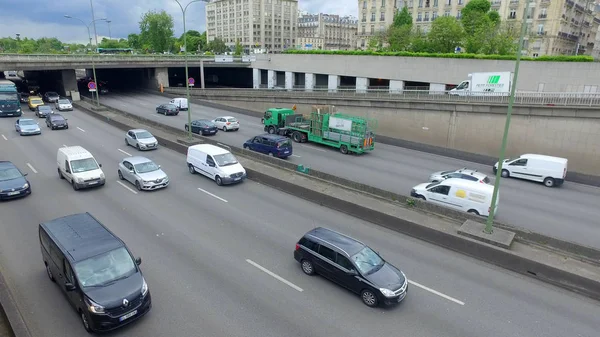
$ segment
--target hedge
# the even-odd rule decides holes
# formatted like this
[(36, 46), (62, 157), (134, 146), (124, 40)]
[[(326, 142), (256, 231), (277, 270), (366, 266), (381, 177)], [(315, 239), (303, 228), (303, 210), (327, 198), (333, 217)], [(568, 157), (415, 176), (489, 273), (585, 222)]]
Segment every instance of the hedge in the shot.
[[(434, 53), (396, 52), (370, 51), (354, 50), (356, 51), (339, 51), (317, 50), (286, 50), (284, 54), (311, 54), (334, 55), (376, 56), (414, 57), (446, 58), (467, 59), (501, 60), (515, 60), (517, 55), (493, 55), (475, 54), (461, 53), (457, 54), (453, 53)], [(523, 56), (521, 60), (531, 61), (550, 62), (592, 62), (594, 61), (593, 57), (585, 55), (576, 56), (559, 55), (555, 56), (541, 56), (536, 58)]]

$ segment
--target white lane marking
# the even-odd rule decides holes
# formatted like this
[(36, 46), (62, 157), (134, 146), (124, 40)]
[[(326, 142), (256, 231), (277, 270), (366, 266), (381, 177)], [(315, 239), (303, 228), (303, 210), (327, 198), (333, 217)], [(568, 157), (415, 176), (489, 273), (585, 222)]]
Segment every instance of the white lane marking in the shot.
[(79, 127), (76, 128), (82, 132), (87, 132), (85, 130)]
[(444, 294), (435, 290), (410, 280), (407, 282), (422, 289), (428, 291), (432, 293), (448, 300), (464, 306), (466, 304), (465, 303), (461, 301)]
[(199, 188), (197, 189), (209, 195), (226, 203), (228, 203), (228, 201), (209, 192), (201, 188)]
[(135, 194), (138, 194), (138, 192), (134, 190), (120, 181), (117, 181), (117, 183), (131, 192)]
[(26, 164), (31, 170), (32, 171), (37, 174), (38, 173), (36, 169), (29, 163)]
[(310, 149), (313, 150), (322, 152), (326, 152), (325, 150), (309, 146), (303, 145), (299, 145), (302, 146), (304, 148)]
[(247, 259), (245, 261), (257, 268), (269, 275), (296, 290), (303, 293), (303, 289), (292, 283), (283, 278), (267, 269), (258, 264), (251, 260)]
[(117, 150), (127, 155), (128, 156), (132, 156), (132, 155), (120, 149)]
[(291, 156), (300, 158), (302, 157), (294, 154), (293, 154)]
[(4, 140), (8, 140), (6, 136), (2, 134), (3, 135), (1, 135)]

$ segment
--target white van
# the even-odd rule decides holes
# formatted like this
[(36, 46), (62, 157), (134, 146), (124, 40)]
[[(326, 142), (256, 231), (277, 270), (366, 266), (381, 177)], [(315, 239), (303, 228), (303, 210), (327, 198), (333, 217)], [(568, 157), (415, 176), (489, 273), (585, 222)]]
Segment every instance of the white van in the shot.
[[(519, 158), (513, 159), (508, 159), (504, 160), (501, 175), (505, 178), (512, 177), (530, 180), (538, 182), (543, 182), (545, 186), (550, 187), (563, 185), (567, 172), (568, 160), (564, 158), (535, 154), (522, 154)], [(493, 168), (495, 175), (498, 168), (498, 163), (496, 163)]]
[[(494, 186), (488, 184), (484, 184), (459, 178), (451, 178), (435, 183), (425, 183), (415, 186), (411, 191), (411, 196), (425, 200), (438, 205), (466, 212), (477, 215), (485, 216), (489, 215)], [(495, 213), (498, 207), (499, 195), (496, 200)]]
[(174, 98), (168, 103), (176, 105), (179, 109), (183, 111), (188, 110), (188, 100), (185, 98)]
[(98, 163), (91, 153), (82, 147), (80, 146), (72, 146), (70, 147), (62, 147), (58, 149), (57, 156), (58, 175), (61, 179), (65, 179), (72, 185), (74, 190), (78, 190), (84, 188), (99, 186), (103, 186), (105, 183), (105, 176), (101, 168), (103, 166)]
[(235, 156), (228, 151), (220, 147), (208, 144), (193, 145), (189, 147), (187, 153), (187, 163), (189, 172), (193, 174), (197, 172), (215, 180), (218, 185), (237, 183), (243, 181), (246, 177), (246, 171), (238, 161)]

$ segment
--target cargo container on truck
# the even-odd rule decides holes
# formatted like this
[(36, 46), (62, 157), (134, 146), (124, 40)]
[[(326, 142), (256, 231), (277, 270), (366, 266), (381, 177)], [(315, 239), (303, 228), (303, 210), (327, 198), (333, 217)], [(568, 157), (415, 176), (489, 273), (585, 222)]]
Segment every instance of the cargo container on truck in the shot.
[(470, 79), (463, 81), (455, 88), (449, 92), (450, 95), (463, 96), (509, 96), (511, 88), (513, 74), (510, 72), (482, 72), (469, 74)]
[(265, 131), (271, 134), (278, 134), (292, 138), (296, 142), (312, 142), (338, 148), (343, 154), (352, 153), (360, 154), (374, 150), (375, 144), (375, 131), (377, 124), (376, 120), (355, 116), (347, 115), (335, 112), (335, 107), (325, 105), (323, 106), (313, 106), (312, 111), (308, 116), (296, 113), (295, 109), (279, 108), (271, 108), (266, 111), (262, 120)]
[(8, 80), (0, 79), (0, 117), (6, 117), (13, 116), (17, 117), (22, 115), (20, 100), (20, 97), (14, 82)]

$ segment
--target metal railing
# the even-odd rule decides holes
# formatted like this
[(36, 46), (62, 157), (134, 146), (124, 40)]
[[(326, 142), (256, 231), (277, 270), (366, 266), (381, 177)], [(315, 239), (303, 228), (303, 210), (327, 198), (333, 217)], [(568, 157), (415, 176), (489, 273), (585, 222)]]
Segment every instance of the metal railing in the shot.
[[(91, 62), (93, 56), (95, 61), (106, 62), (160, 62), (185, 61), (185, 56), (181, 55), (150, 55), (128, 54), (0, 54), (0, 62), (87, 62)], [(188, 61), (192, 60), (203, 60), (209, 62), (214, 62), (216, 57), (221, 55), (188, 55)], [(240, 63), (251, 63), (246, 57), (233, 57), (233, 62)]]
[[(338, 99), (345, 98), (402, 101), (416, 101), (446, 103), (460, 103), (506, 105), (510, 98), (504, 94), (496, 93), (488, 93), (482, 96), (474, 95), (457, 96), (451, 95), (449, 91), (406, 90), (400, 91), (381, 90), (383, 89), (358, 91), (354, 89), (339, 89), (335, 91), (324, 88), (316, 88), (311, 91), (303, 89), (248, 89), (221, 88), (217, 89), (192, 89), (192, 96), (204, 96), (209, 99), (228, 96), (239, 97), (274, 97), (297, 98), (327, 98)], [(564, 92), (559, 93), (545, 92), (517, 92), (515, 99), (515, 104), (524, 105), (581, 107), (600, 107), (600, 93), (586, 93)], [(165, 88), (166, 92), (177, 94), (185, 94), (185, 88)]]

